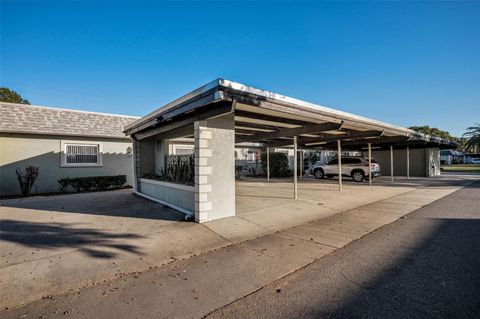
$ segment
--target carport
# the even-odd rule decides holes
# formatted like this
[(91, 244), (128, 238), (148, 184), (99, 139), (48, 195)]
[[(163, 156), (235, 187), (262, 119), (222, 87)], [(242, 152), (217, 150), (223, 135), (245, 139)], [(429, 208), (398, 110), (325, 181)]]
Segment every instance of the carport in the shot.
[[(393, 175), (418, 176), (434, 176), (439, 174), (439, 148), (456, 148), (454, 143), (415, 132), (411, 130), (258, 89), (223, 79), (217, 79), (177, 99), (127, 126), (124, 132), (132, 137), (134, 148), (134, 193), (167, 205), (194, 217), (197, 222), (209, 221), (235, 215), (235, 147), (261, 147), (268, 153), (276, 148), (294, 148), (292, 199), (298, 199), (298, 188), (297, 167), (299, 150), (314, 149), (336, 149), (339, 156), (339, 171), (341, 171), (341, 155), (343, 150), (359, 150), (375, 157), (384, 169), (383, 174)], [(158, 172), (164, 167), (166, 156), (172, 148), (180, 143), (190, 144), (194, 151), (194, 185), (182, 185), (157, 179)], [(340, 174), (337, 187), (342, 191), (342, 179)]]

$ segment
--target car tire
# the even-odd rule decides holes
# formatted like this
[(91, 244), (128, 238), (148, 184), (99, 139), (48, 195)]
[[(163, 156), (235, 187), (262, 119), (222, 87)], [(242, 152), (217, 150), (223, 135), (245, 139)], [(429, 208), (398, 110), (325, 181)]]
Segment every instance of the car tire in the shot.
[(324, 171), (321, 169), (318, 169), (314, 170), (314, 177), (317, 179), (323, 179), (324, 177)]
[(354, 170), (353, 172), (352, 170), (351, 176), (354, 182), (362, 182), (365, 178), (365, 173), (361, 170)]

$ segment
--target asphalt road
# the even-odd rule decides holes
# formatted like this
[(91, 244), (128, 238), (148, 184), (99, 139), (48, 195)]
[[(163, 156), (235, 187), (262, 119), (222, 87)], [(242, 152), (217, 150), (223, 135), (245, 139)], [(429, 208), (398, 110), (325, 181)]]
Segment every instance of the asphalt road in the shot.
[(210, 314), (208, 319), (217, 318), (480, 318), (480, 181), (416, 211), (408, 216), (382, 228), (282, 279), (277, 281), (246, 297), (238, 300)]

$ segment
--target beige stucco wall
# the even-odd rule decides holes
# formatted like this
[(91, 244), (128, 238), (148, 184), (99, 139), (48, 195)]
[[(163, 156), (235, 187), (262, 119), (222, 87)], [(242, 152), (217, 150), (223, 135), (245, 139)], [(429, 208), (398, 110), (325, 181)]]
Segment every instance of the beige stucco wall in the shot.
[[(416, 149), (410, 149), (410, 176), (415, 177), (431, 177), (440, 175), (440, 154), (438, 148), (420, 148)], [(394, 149), (394, 176), (407, 176), (407, 154), (406, 149)], [(372, 153), (373, 158), (380, 164), (382, 175), (389, 176), (390, 174), (390, 150), (373, 150)]]
[[(1, 133), (0, 138), (0, 195), (15, 195), (20, 193), (15, 170), (30, 165), (39, 167), (39, 175), (32, 191), (39, 193), (58, 192), (58, 179), (66, 177), (121, 175), (127, 175), (127, 184), (132, 185), (132, 155), (127, 153), (127, 148), (131, 146), (131, 141), (124, 139), (101, 139), (68, 137)], [(103, 165), (96, 167), (61, 167), (61, 141), (94, 141), (102, 144)]]

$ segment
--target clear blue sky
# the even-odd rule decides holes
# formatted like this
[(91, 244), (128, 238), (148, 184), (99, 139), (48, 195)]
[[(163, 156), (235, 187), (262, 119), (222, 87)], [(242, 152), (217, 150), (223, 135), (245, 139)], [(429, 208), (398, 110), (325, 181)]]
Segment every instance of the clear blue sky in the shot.
[(220, 77), (365, 116), (404, 126), (429, 124), (461, 136), (466, 127), (480, 121), (480, 2), (375, 2), (235, 3), (87, 2), (1, 2), (1, 85), (18, 91), (33, 104), (134, 115), (142, 115), (207, 82)]

